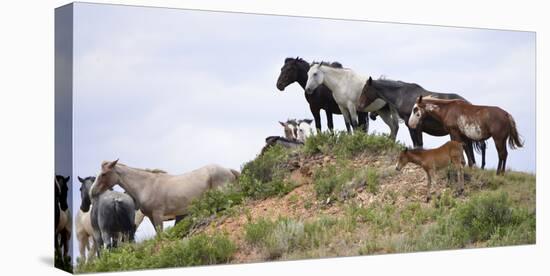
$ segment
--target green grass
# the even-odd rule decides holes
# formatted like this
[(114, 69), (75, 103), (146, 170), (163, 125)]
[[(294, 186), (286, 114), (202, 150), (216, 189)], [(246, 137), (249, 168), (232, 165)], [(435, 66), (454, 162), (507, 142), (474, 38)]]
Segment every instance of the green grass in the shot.
[(219, 234), (211, 235), (199, 234), (192, 237), (179, 240), (168, 240), (159, 238), (148, 240), (138, 244), (125, 244), (118, 248), (109, 251), (103, 250), (102, 257), (79, 265), (78, 272), (98, 272), (119, 271), (152, 268), (159, 268), (203, 265), (225, 263), (229, 262), (236, 250), (236, 246), (225, 235)]
[(327, 155), (333, 155), (345, 158), (349, 158), (364, 152), (375, 153), (382, 153), (388, 151), (397, 151), (404, 147), (398, 142), (392, 141), (387, 135), (373, 134), (367, 134), (361, 131), (358, 131), (353, 134), (348, 134), (345, 132), (338, 132), (334, 133), (328, 132), (323, 132), (311, 137), (306, 140), (303, 150), (305, 154), (310, 155), (321, 153)]
[(268, 150), (262, 155), (244, 165), (238, 181), (238, 185), (244, 196), (250, 197), (256, 199), (261, 199), (273, 196), (279, 196), (289, 193), (295, 186), (295, 184), (284, 179), (289, 174), (290, 170), (288, 163), (289, 155), (291, 151), (279, 145), (275, 145)]

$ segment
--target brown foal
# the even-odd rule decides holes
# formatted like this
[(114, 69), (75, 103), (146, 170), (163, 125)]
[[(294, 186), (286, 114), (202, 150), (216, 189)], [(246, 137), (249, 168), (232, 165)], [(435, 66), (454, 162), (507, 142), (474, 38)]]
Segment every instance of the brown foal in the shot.
[(419, 165), (423, 168), (427, 175), (427, 194), (426, 201), (429, 202), (431, 198), (431, 194), (430, 192), (432, 181), (435, 180), (435, 175), (436, 171), (451, 166), (457, 171), (458, 187), (457, 194), (462, 194), (464, 187), (464, 167), (465, 163), (463, 155), (463, 147), (460, 142), (450, 141), (437, 148), (428, 150), (420, 149), (406, 149), (401, 152), (396, 166), (396, 170), (400, 170), (409, 162)]

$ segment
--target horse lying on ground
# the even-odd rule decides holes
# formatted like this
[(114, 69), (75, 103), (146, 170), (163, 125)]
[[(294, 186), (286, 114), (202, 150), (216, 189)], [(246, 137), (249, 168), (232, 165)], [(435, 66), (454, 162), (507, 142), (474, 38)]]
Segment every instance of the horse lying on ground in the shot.
[(260, 156), (264, 154), (267, 150), (275, 145), (281, 145), (282, 147), (289, 148), (295, 148), (300, 147), (304, 145), (304, 143), (293, 139), (291, 140), (284, 137), (276, 136), (270, 136), (265, 139), (265, 141), (266, 145), (263, 147), (260, 153)]
[[(165, 173), (155, 173), (143, 169), (133, 168), (122, 164), (118, 164), (118, 160), (110, 162), (104, 161), (101, 165), (101, 169), (91, 189), (91, 196), (97, 196), (108, 191), (108, 189), (117, 184), (121, 186), (136, 202), (143, 213), (151, 220), (158, 234), (162, 233), (163, 227), (163, 218), (179, 216), (187, 214), (187, 209), (192, 200), (200, 196), (209, 189), (214, 189), (225, 185), (237, 179), (240, 173), (234, 170), (222, 167), (214, 164), (205, 166), (190, 172), (178, 175), (172, 175)], [(132, 216), (132, 225), (135, 220)]]
[(457, 194), (462, 194), (464, 187), (464, 167), (465, 163), (463, 155), (463, 148), (461, 142), (449, 141), (438, 148), (426, 150), (422, 149), (405, 149), (400, 154), (396, 166), (396, 170), (401, 170), (407, 163), (411, 162), (422, 167), (427, 175), (427, 188), (426, 201), (429, 202), (431, 198), (431, 194), (430, 191), (432, 183), (436, 178), (436, 171), (451, 166), (455, 169), (457, 173), (458, 185)]
[(498, 107), (473, 105), (461, 100), (443, 100), (434, 98), (429, 96), (425, 97), (419, 96), (416, 102), (412, 109), (412, 114), (409, 119), (409, 126), (414, 128), (419, 124), (429, 115), (442, 123), (443, 126), (448, 130), (452, 140), (462, 142), (468, 139), (474, 141), (484, 141), (492, 137), (498, 152), (499, 160), (497, 168), (497, 174), (504, 174), (506, 166), (507, 152), (506, 140), (511, 150), (524, 145), (517, 130), (515, 121), (509, 113)]
[(54, 181), (54, 185), (55, 195), (54, 193), (55, 211), (55, 238), (54, 240), (55, 250), (60, 253), (63, 261), (68, 256), (69, 246), (69, 242), (72, 230), (72, 219), (67, 200), (68, 194), (68, 184), (71, 176), (64, 177), (60, 175), (56, 175)]
[[(298, 120), (294, 119), (289, 119), (285, 122), (278, 121), (284, 129), (285, 139), (292, 140), (304, 143), (307, 138), (315, 134), (315, 130), (311, 127), (312, 119), (302, 119)], [(274, 137), (273, 135), (269, 137)]]

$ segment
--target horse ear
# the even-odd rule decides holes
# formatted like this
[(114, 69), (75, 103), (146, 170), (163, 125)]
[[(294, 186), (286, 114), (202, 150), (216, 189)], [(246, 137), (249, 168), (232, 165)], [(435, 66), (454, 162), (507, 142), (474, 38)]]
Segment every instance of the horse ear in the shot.
[(304, 119), (303, 121), (307, 123), (307, 124), (311, 124), (313, 120), (311, 119)]
[(116, 160), (108, 164), (108, 168), (111, 169), (113, 169), (116, 165), (119, 160), (118, 157)]
[(280, 126), (286, 127), (286, 123), (280, 121), (278, 122), (282, 125)]
[(417, 100), (417, 103), (421, 103), (422, 99), (422, 95), (420, 95)]
[(369, 76), (369, 78), (367, 82), (367, 83), (369, 86), (372, 85), (372, 80), (373, 82), (372, 77)]
[(84, 179), (79, 176), (77, 176), (78, 180), (82, 183), (84, 183)]
[(65, 179), (66, 183), (67, 182), (70, 180), (70, 176), (67, 176)]

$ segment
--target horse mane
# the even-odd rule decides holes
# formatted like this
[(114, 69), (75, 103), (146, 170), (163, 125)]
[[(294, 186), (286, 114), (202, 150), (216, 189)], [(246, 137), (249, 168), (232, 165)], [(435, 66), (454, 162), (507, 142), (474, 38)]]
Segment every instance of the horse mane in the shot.
[(414, 86), (419, 88), (423, 88), (421, 86), (415, 83), (411, 83), (405, 82), (399, 80), (395, 80), (387, 78), (385, 75), (381, 75), (377, 80), (373, 81), (373, 84), (383, 86), (389, 88), (399, 88), (409, 86)]
[(125, 164), (119, 163), (116, 164), (119, 165), (129, 168), (134, 169), (140, 171), (147, 172), (155, 174), (167, 174), (167, 172), (161, 169), (155, 168), (156, 169), (144, 168), (146, 169), (131, 167)]
[(465, 102), (464, 100), (460, 99), (443, 99), (437, 98), (431, 95), (427, 95), (422, 97), (422, 101), (428, 100), (429, 102), (433, 103), (446, 104), (458, 102)]
[(295, 57), (287, 57), (284, 62), (286, 63), (292, 61), (297, 61), (306, 62), (306, 61), (299, 57), (293, 58)]
[(314, 62), (316, 61), (312, 62), (312, 65), (317, 64), (320, 66), (326, 66), (337, 69), (344, 69), (343, 65), (339, 62), (338, 61), (330, 62), (320, 61), (322, 62)]

